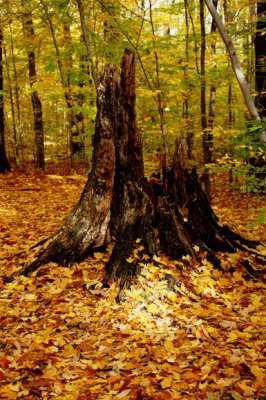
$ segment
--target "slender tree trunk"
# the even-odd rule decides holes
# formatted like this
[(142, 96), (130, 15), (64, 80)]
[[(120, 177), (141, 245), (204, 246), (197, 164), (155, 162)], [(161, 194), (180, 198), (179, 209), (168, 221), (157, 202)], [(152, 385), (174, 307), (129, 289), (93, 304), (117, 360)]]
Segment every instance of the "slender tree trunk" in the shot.
[[(209, 109), (207, 127), (204, 132), (203, 137), (203, 146), (204, 160), (205, 168), (203, 176), (203, 180), (206, 194), (210, 201), (211, 196), (210, 177), (209, 172), (209, 168), (205, 165), (213, 163), (213, 131), (214, 127), (215, 111), (216, 91), (215, 80), (212, 80), (210, 90), (209, 105)], [(216, 47), (214, 41), (211, 45), (211, 57), (214, 59), (215, 55), (216, 51)], [(216, 26), (213, 19), (212, 21), (211, 28), (211, 34), (214, 34), (216, 30)], [(213, 62), (213, 66), (214, 72), (216, 69), (216, 64), (215, 59)], [(217, 9), (218, 0), (213, 3)]]
[[(14, 75), (14, 91), (15, 95), (16, 111), (16, 120), (17, 122), (16, 131), (14, 131), (15, 149), (16, 162), (16, 166), (19, 167), (21, 166), (21, 160), (23, 164), (23, 148), (21, 132), (21, 119), (20, 104), (19, 93), (18, 76), (16, 63), (15, 59), (13, 34), (12, 29), (10, 23), (11, 43), (12, 59)], [(21, 159), (20, 156), (20, 151), (18, 150), (21, 150)]]
[(254, 53), (254, 43), (256, 27), (256, 2), (251, 3), (249, 6), (249, 10), (248, 23), (249, 27), (248, 31), (246, 35), (246, 53), (247, 57), (246, 78), (247, 82), (249, 86), (249, 87), (253, 88), (254, 86), (255, 59), (254, 58), (255, 54)]
[(186, 89), (186, 93), (184, 102), (183, 107), (183, 116), (186, 122), (187, 141), (188, 145), (188, 155), (189, 159), (193, 159), (193, 133), (190, 115), (189, 114), (189, 94), (190, 90), (188, 85), (187, 82), (189, 82), (188, 75), (188, 67), (190, 59), (189, 58), (189, 7), (188, 0), (184, 0), (185, 10), (186, 33), (185, 51), (186, 57), (185, 75)]
[[(234, 121), (233, 106), (233, 100), (232, 85), (231, 66), (230, 58), (228, 55), (228, 90), (227, 95), (228, 113), (228, 117), (226, 121), (227, 125), (228, 125), (229, 129), (232, 129)], [(225, 0), (224, 3), (224, 13), (225, 23), (228, 24), (226, 23), (232, 22), (232, 16), (230, 12), (229, 14), (227, 0)]]
[(23, 145), (21, 131), (21, 119), (20, 104), (19, 93), (18, 74), (15, 57), (14, 50), (14, 46), (13, 33), (10, 24), (10, 33), (11, 39), (10, 37), (11, 43), (12, 59), (14, 75), (14, 85), (15, 97), (16, 109), (16, 113), (17, 119), (16, 117), (17, 125), (15, 147), (16, 147), (15, 151), (16, 157), (16, 164), (17, 166), (21, 166), (21, 164), (23, 168), (24, 159), (23, 161)]
[(202, 131), (204, 132), (207, 128), (207, 120), (206, 99), (206, 87), (205, 66), (206, 42), (205, 22), (204, 11), (204, 1), (200, 0), (200, 15), (201, 37), (201, 49), (200, 64), (201, 86), (200, 96), (201, 100), (200, 102), (201, 108), (201, 123)]
[(152, 36), (153, 50), (155, 62), (156, 77), (156, 81), (157, 99), (158, 112), (159, 114), (160, 128), (162, 136), (164, 152), (164, 161), (167, 165), (168, 159), (168, 155), (169, 153), (167, 141), (165, 129), (164, 112), (162, 97), (161, 90), (161, 86), (159, 70), (159, 63), (158, 54), (156, 49), (155, 36), (155, 29), (153, 19), (152, 4), (151, 0), (149, 0), (149, 7), (150, 21), (152, 32)]
[[(69, 131), (70, 153), (70, 168), (73, 169), (75, 162), (75, 155), (77, 155), (82, 159), (84, 159), (84, 153), (85, 149), (84, 140), (84, 130), (83, 115), (81, 111), (73, 113), (75, 112), (70, 113), (69, 118)], [(81, 106), (80, 102), (81, 94), (77, 92), (73, 86), (71, 76), (71, 71), (73, 71), (73, 58), (71, 54), (69, 57), (64, 56), (65, 61), (66, 73), (66, 83), (68, 88), (67, 91), (67, 96), (73, 107), (75, 110), (79, 106)], [(64, 24), (64, 42), (65, 46), (69, 46), (72, 44), (72, 40), (70, 28), (69, 24), (66, 21)], [(77, 123), (79, 127), (79, 133), (76, 129), (75, 123)], [(67, 54), (69, 54), (68, 51), (67, 49)]]
[[(213, 161), (213, 156), (212, 152), (213, 144), (213, 133), (212, 133), (214, 126), (215, 112), (216, 90), (215, 79), (213, 79), (211, 83), (210, 93), (209, 108), (208, 123), (208, 127), (210, 131), (209, 136), (207, 139), (209, 146), (208, 163), (214, 162)], [(216, 52), (216, 45), (214, 41), (213, 41), (211, 45), (211, 53), (213, 68), (213, 72), (216, 72), (217, 67), (215, 58)], [(214, 19), (212, 19), (211, 30), (211, 35), (213, 35), (216, 31), (216, 25)], [(218, 1), (219, 0), (217, 0), (213, 2), (216, 9), (217, 9)]]
[(202, 136), (203, 150), (204, 172), (202, 177), (205, 191), (208, 199), (210, 199), (210, 179), (208, 169), (205, 165), (210, 162), (210, 145), (209, 140), (210, 140), (208, 128), (207, 118), (206, 95), (206, 83), (205, 68), (206, 46), (206, 34), (205, 27), (204, 4), (204, 0), (200, 0), (200, 16), (201, 38), (201, 44), (200, 67), (200, 74), (201, 80), (200, 97), (201, 119), (201, 126), (203, 137)]
[(200, 75), (200, 69), (198, 60), (199, 56), (199, 49), (197, 35), (194, 22), (195, 17), (192, 12), (193, 7), (194, 3), (193, 0), (186, 0), (187, 5), (188, 5), (187, 9), (189, 18), (191, 25), (194, 38), (194, 48), (195, 60), (195, 64), (196, 70), (198, 75)]
[[(17, 127), (15, 113), (15, 108), (13, 92), (12, 83), (10, 75), (10, 66), (7, 62), (6, 68), (6, 72), (7, 80), (9, 88), (9, 92), (11, 111), (12, 118), (13, 136), (13, 140), (15, 152), (15, 162), (17, 167), (19, 167), (19, 156), (18, 151), (17, 132)], [(5, 59), (6, 58), (7, 60), (6, 50), (4, 46)]]
[[(74, 147), (74, 137), (78, 138), (78, 134), (75, 130), (75, 122), (73, 119), (73, 112), (68, 115), (68, 132), (69, 148), (68, 150), (70, 162), (70, 170), (73, 170), (74, 166), (74, 158), (75, 154)], [(67, 56), (64, 56), (65, 67), (66, 73), (66, 83), (67, 89), (66, 89), (69, 100), (73, 104), (74, 102), (74, 94), (71, 87), (71, 71), (73, 67), (73, 63), (72, 54), (70, 54), (66, 50)], [(64, 33), (64, 45), (69, 47), (72, 42), (71, 34), (69, 25), (65, 21), (64, 23), (63, 29)]]
[(257, 21), (255, 41), (255, 87), (257, 95), (255, 99), (256, 104), (261, 118), (266, 118), (266, 1), (259, 1), (257, 5)]
[(3, 33), (1, 25), (0, 26), (0, 173), (3, 173), (11, 170), (6, 154), (5, 141), (5, 135), (4, 114), (4, 106), (3, 85)]
[(84, 40), (86, 46), (87, 54), (89, 60), (91, 65), (91, 70), (93, 81), (96, 89), (97, 91), (97, 83), (98, 79), (96, 67), (94, 62), (89, 38), (88, 33), (86, 26), (84, 12), (82, 2), (82, 0), (77, 0), (78, 9), (79, 9), (81, 27)]
[(252, 118), (258, 121), (261, 121), (249, 88), (242, 70), (238, 59), (236, 50), (228, 33), (214, 5), (212, 0), (204, 0), (215, 22), (228, 51), (231, 60), (232, 66), (234, 71), (240, 87), (246, 103), (247, 107)]
[(26, 1), (22, 0), (22, 6), (24, 9), (22, 17), (23, 25), (24, 32), (27, 43), (29, 50), (27, 51), (28, 63), (28, 68), (31, 91), (31, 100), (33, 112), (34, 122), (35, 141), (36, 159), (36, 163), (37, 167), (44, 169), (45, 167), (44, 140), (43, 117), (42, 108), (42, 104), (37, 90), (36, 89), (35, 85), (37, 81), (36, 60), (34, 48), (30, 49), (35, 39), (35, 35), (34, 31), (31, 11), (28, 9), (28, 5)]
[(76, 129), (77, 134), (81, 136), (81, 132), (78, 121), (76, 117), (75, 111), (73, 109), (72, 103), (69, 91), (66, 74), (65, 72), (60, 49), (58, 43), (55, 33), (54, 25), (48, 8), (46, 4), (43, 0), (40, 0), (41, 3), (43, 7), (44, 11), (50, 30), (55, 50), (57, 58), (57, 62), (61, 81), (63, 89), (67, 107), (70, 113), (71, 117)]

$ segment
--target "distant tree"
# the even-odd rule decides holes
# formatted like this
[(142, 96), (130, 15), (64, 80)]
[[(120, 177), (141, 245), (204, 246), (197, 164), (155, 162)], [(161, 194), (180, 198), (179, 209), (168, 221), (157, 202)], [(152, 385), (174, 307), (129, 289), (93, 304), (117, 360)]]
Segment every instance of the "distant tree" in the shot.
[(183, 117), (186, 123), (186, 134), (187, 132), (186, 138), (188, 146), (188, 155), (189, 159), (193, 159), (193, 139), (194, 133), (192, 127), (191, 114), (190, 116), (189, 105), (190, 107), (189, 101), (191, 90), (189, 87), (189, 77), (188, 68), (190, 60), (189, 51), (189, 34), (190, 26), (189, 22), (190, 12), (190, 4), (189, 0), (184, 0), (185, 14), (185, 24), (186, 28), (185, 39), (185, 46), (186, 64), (184, 73), (186, 85), (187, 92), (183, 104)]
[[(200, 63), (200, 98), (201, 120), (201, 128), (203, 136), (202, 135), (203, 149), (203, 154), (204, 164), (208, 163), (208, 149), (209, 147), (207, 141), (208, 132), (207, 130), (208, 126), (207, 121), (206, 93), (206, 67), (205, 63), (206, 53), (206, 32), (205, 25), (204, 4), (204, 0), (200, 0), (200, 20), (201, 40)], [(205, 167), (203, 176), (203, 180), (205, 192), (208, 198), (210, 197), (210, 181), (208, 171)]]
[(248, 109), (251, 117), (256, 120), (260, 122), (260, 117), (257, 110), (249, 88), (242, 70), (240, 64), (235, 47), (234, 46), (232, 40), (227, 31), (220, 16), (219, 15), (212, 0), (204, 0), (216, 24), (222, 38), (228, 51), (231, 60), (232, 66), (240, 87), (246, 103)]
[(266, 0), (262, 1), (259, 1), (257, 5), (257, 21), (255, 41), (255, 61), (256, 65), (255, 72), (255, 87), (257, 94), (255, 101), (257, 107), (261, 118), (266, 118)]
[[(85, 146), (84, 141), (84, 117), (82, 112), (83, 98), (82, 94), (73, 84), (73, 78), (72, 80), (73, 71), (75, 71), (73, 56), (73, 52), (68, 49), (73, 46), (73, 43), (70, 26), (70, 17), (67, 13), (63, 26), (64, 36), (64, 44), (66, 47), (66, 54), (64, 55), (64, 59), (66, 74), (67, 94), (69, 101), (73, 104), (73, 109), (80, 108), (74, 112), (69, 114), (69, 131), (70, 153), (70, 166), (72, 170), (74, 168), (75, 160), (75, 155), (79, 155), (80, 159), (84, 159)], [(75, 121), (78, 123), (81, 135), (79, 133), (76, 129), (75, 125)], [(80, 88), (81, 86), (81, 81), (79, 77)], [(77, 77), (74, 78), (77, 80)], [(75, 115), (75, 119), (73, 118)]]
[(5, 135), (4, 114), (4, 110), (3, 89), (3, 33), (1, 25), (0, 26), (0, 173), (4, 173), (5, 172), (10, 171), (10, 165), (7, 158), (6, 154), (5, 143)]
[[(80, 121), (78, 120), (79, 116), (76, 115), (76, 113), (72, 96), (69, 83), (69, 76), (66, 70), (67, 64), (71, 63), (69, 56), (65, 61), (61, 49), (56, 33), (54, 22), (52, 17), (53, 15), (45, 1), (39, 0), (43, 8), (45, 17), (49, 27), (54, 47), (57, 59), (57, 63), (60, 77), (62, 86), (64, 91), (64, 95), (69, 114), (70, 119), (72, 128), (75, 127), (75, 136), (82, 138), (82, 129), (79, 123)], [(65, 23), (65, 28), (69, 29)], [(69, 38), (66, 39), (69, 40)]]
[[(227, 96), (228, 112), (226, 121), (229, 128), (230, 129), (232, 129), (234, 120), (234, 116), (232, 104), (233, 95), (232, 84), (232, 77), (230, 65), (230, 58), (228, 54), (228, 89)], [(224, 7), (224, 14), (225, 22), (226, 24), (230, 23), (232, 19), (232, 15), (231, 14), (228, 10), (228, 4), (227, 0), (224, 0), (223, 9)]]
[[(11, 19), (9, 20), (10, 44), (10, 48), (12, 56), (12, 64), (8, 62), (8, 57), (5, 45), (3, 48), (6, 61), (6, 76), (9, 89), (10, 104), (11, 110), (13, 130), (13, 135), (15, 159), (16, 167), (20, 167), (19, 145), (18, 140), (18, 133), (20, 126), (20, 110), (19, 97), (18, 80), (18, 76), (16, 64), (14, 60), (14, 44)], [(12, 66), (14, 75), (12, 80), (11, 74)], [(17, 110), (17, 119), (16, 116), (16, 112)]]
[[(261, 118), (257, 109), (249, 87), (246, 80), (240, 65), (236, 50), (228, 33), (214, 5), (212, 0), (204, 0), (215, 22), (228, 51), (231, 61), (233, 69), (237, 79), (249, 112), (251, 118), (261, 123)], [(260, 141), (265, 145), (266, 141), (266, 131), (262, 125), (260, 137)], [(265, 1), (263, 3), (265, 6)]]
[[(216, 80), (212, 80), (210, 89), (209, 112), (208, 116), (201, 117), (204, 122), (203, 127), (204, 127), (203, 134), (203, 153), (204, 165), (209, 164), (214, 161), (213, 152), (213, 134), (215, 111), (216, 90), (215, 81)], [(211, 194), (211, 189), (209, 171), (208, 167), (205, 168), (203, 176), (203, 180), (205, 188), (205, 193), (210, 200)], [(204, 8), (204, 0), (201, 3), (201, 15), (202, 33), (205, 37), (205, 33)], [(206, 102), (205, 85), (202, 85), (204, 90), (202, 94), (204, 101), (204, 109), (205, 113), (207, 112), (206, 107)], [(211, 45), (211, 56), (214, 57), (216, 50), (216, 46), (213, 42)], [(211, 33), (215, 33), (216, 29), (216, 24), (212, 18)], [(216, 9), (217, 7), (218, 0), (213, 2)], [(202, 55), (202, 64), (205, 64)], [(205, 58), (205, 48), (203, 54)], [(205, 44), (205, 38), (202, 43)], [(216, 69), (216, 63), (214, 67)], [(204, 70), (205, 73), (205, 67)], [(207, 125), (207, 127), (204, 126)]]
[(42, 104), (37, 90), (35, 85), (37, 81), (36, 60), (35, 52), (34, 48), (35, 38), (35, 34), (33, 25), (32, 14), (30, 4), (27, 0), (22, 0), (21, 3), (23, 8), (22, 19), (24, 33), (27, 44), (28, 69), (31, 91), (31, 99), (33, 112), (34, 122), (35, 140), (36, 162), (37, 167), (44, 169), (45, 167), (44, 142), (43, 115), (42, 108)]

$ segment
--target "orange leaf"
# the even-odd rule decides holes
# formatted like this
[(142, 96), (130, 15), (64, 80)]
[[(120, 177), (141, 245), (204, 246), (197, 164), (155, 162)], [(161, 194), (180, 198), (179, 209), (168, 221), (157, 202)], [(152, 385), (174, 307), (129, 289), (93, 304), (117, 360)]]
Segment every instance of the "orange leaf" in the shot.
[(6, 356), (3, 356), (0, 362), (2, 368), (7, 368), (9, 363), (10, 362)]

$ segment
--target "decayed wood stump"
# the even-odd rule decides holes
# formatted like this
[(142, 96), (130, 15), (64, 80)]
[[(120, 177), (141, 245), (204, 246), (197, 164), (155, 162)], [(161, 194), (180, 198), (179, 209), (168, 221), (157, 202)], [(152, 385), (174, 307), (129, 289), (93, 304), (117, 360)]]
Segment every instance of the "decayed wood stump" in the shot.
[[(200, 186), (195, 168), (189, 167), (186, 140), (177, 139), (175, 151), (171, 165), (163, 168), (162, 181), (145, 181), (141, 135), (136, 123), (135, 100), (135, 57), (131, 51), (125, 50), (121, 63), (121, 74), (115, 66), (106, 65), (99, 80), (97, 94), (97, 114), (95, 130), (92, 168), (80, 200), (63, 224), (53, 235), (35, 246), (35, 259), (20, 270), (19, 274), (27, 275), (42, 265), (51, 261), (66, 265), (82, 260), (93, 250), (104, 247), (112, 240), (114, 244), (113, 250), (106, 267), (106, 280), (119, 277), (121, 290), (129, 285), (131, 277), (136, 274), (136, 264), (128, 263), (126, 259), (130, 256), (134, 242), (140, 238), (147, 254), (156, 253), (156, 242), (159, 237), (161, 250), (171, 257), (179, 258), (187, 254), (197, 259), (196, 245), (207, 255), (217, 268), (220, 264), (215, 251), (235, 251), (239, 248), (255, 247), (257, 243), (243, 239), (228, 228), (220, 226), (205, 194)], [(249, 272), (256, 272), (249, 267)]]

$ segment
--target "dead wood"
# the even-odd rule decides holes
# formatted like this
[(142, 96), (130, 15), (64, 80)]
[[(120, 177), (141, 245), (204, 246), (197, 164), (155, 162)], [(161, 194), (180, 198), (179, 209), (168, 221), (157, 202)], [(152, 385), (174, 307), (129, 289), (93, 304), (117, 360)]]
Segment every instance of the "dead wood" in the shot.
[[(93, 144), (94, 146), (92, 168), (79, 202), (62, 225), (52, 236), (38, 244), (35, 249), (34, 260), (19, 271), (17, 275), (27, 275), (42, 265), (52, 261), (65, 266), (83, 260), (93, 251), (106, 245), (111, 239), (114, 243), (113, 251), (106, 266), (106, 282), (110, 279), (120, 279), (120, 288), (123, 289), (129, 286), (131, 278), (137, 274), (137, 264), (127, 262), (133, 250), (133, 243), (140, 238), (147, 254), (156, 253), (157, 237), (160, 243), (160, 250), (174, 258), (180, 258), (187, 255), (197, 259), (199, 250), (218, 268), (222, 268), (216, 252), (230, 252), (257, 246), (257, 242), (246, 240), (226, 227), (221, 227), (199, 182), (196, 169), (189, 166), (187, 145), (184, 139), (177, 139), (173, 160), (163, 170), (162, 182), (158, 180), (145, 181), (141, 134), (136, 122), (135, 100), (135, 57), (131, 51), (126, 50), (122, 59), (120, 75), (116, 67), (109, 65), (105, 67), (98, 83), (97, 94), (97, 114)], [(247, 271), (254, 276), (258, 273), (248, 265)]]

